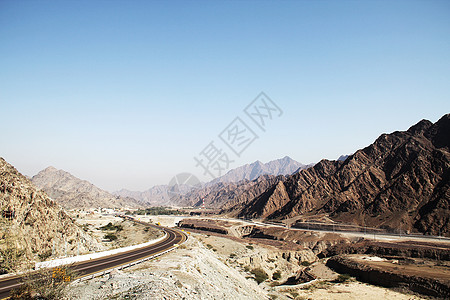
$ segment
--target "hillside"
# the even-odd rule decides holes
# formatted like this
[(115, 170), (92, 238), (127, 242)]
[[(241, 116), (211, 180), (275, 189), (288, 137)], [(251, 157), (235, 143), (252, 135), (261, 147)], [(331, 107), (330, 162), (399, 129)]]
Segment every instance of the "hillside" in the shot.
[(313, 167), (288, 176), (280, 182), (275, 183), (257, 197), (232, 208), (226, 212), (240, 216), (274, 219), (290, 218), (302, 215), (328, 214), (334, 221), (384, 228), (396, 231), (411, 231), (437, 235), (450, 235), (449, 211), (450, 203), (449, 179), (450, 175), (450, 155), (449, 151), (450, 133), (450, 115), (446, 114), (434, 124), (426, 120), (421, 121), (406, 131), (383, 134), (371, 145), (354, 153), (343, 161), (333, 161), (323, 160)]
[(18, 261), (22, 261), (26, 258), (32, 261), (37, 261), (52, 257), (64, 255), (74, 255), (100, 249), (101, 245), (93, 238), (76, 225), (72, 219), (65, 213), (63, 209), (48, 197), (43, 191), (39, 191), (30, 181), (2, 158), (0, 158), (0, 202), (2, 231), (0, 243), (1, 257), (1, 271), (8, 271), (8, 261), (15, 261), (11, 269), (16, 270), (22, 267)]
[(220, 208), (224, 209), (245, 203), (261, 194), (270, 186), (285, 176), (263, 175), (251, 181), (245, 180), (235, 183), (236, 182), (224, 183), (220, 182), (215, 184), (207, 185), (203, 186), (202, 188), (194, 189), (187, 193), (182, 195), (172, 195), (171, 200), (179, 206), (200, 206), (204, 200), (206, 208)]
[(132, 198), (128, 197), (115, 196), (97, 187), (88, 181), (80, 179), (63, 170), (58, 170), (53, 167), (49, 167), (36, 174), (31, 180), (35, 186), (44, 191), (54, 200), (66, 209), (81, 208), (95, 208), (99, 207), (110, 208), (132, 208), (141, 207), (140, 202)]

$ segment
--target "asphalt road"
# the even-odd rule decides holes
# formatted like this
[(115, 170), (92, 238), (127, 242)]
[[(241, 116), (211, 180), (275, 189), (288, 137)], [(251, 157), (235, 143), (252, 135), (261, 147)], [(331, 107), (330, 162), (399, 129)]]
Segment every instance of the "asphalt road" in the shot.
[[(132, 250), (98, 258), (87, 261), (77, 263), (72, 265), (71, 268), (75, 270), (78, 275), (78, 278), (90, 275), (115, 268), (121, 266), (161, 253), (169, 249), (175, 245), (183, 243), (188, 237), (181, 231), (163, 227), (157, 227), (168, 233), (165, 239), (157, 243), (144, 247)], [(0, 300), (8, 297), (11, 290), (21, 285), (21, 276), (11, 276), (0, 279)], [(145, 225), (154, 227), (156, 226), (143, 222), (138, 222)]]

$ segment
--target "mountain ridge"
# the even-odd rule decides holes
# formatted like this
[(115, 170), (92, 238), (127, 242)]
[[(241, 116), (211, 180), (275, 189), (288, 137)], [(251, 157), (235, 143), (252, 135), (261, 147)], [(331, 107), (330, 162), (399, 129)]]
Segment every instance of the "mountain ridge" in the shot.
[(326, 213), (335, 221), (359, 225), (379, 227), (391, 230), (412, 231), (430, 234), (449, 234), (449, 219), (450, 193), (449, 189), (450, 165), (449, 140), (450, 132), (450, 115), (446, 114), (434, 124), (426, 120), (422, 120), (405, 131), (396, 131), (390, 134), (382, 134), (370, 145), (357, 151), (343, 161), (322, 160), (313, 167), (288, 176), (282, 180), (287, 192), (289, 201), (278, 196), (280, 203), (286, 203), (280, 207), (272, 208), (269, 199), (273, 202), (276, 197), (272, 191), (276, 183), (259, 196), (226, 211), (239, 217), (281, 219)]
[(53, 199), (65, 208), (67, 209), (82, 208), (94, 208), (98, 207), (111, 208), (120, 208), (125, 207), (136, 208), (141, 206), (142, 204), (133, 198), (116, 196), (113, 195), (108, 192), (97, 187), (93, 184), (86, 180), (83, 180), (76, 177), (68, 172), (63, 170), (59, 170), (52, 166), (51, 166), (44, 169), (30, 179), (38, 188), (44, 191)]
[[(180, 205), (182, 206), (197, 205), (201, 197), (198, 193), (206, 193), (211, 194), (215, 190), (222, 188), (226, 185), (228, 189), (234, 186), (242, 186), (264, 175), (277, 176), (291, 174), (305, 168), (312, 166), (314, 164), (305, 165), (294, 160), (288, 156), (264, 163), (258, 160), (252, 163), (238, 167), (229, 171), (224, 175), (204, 184), (199, 190), (197, 189), (183, 196), (174, 195), (169, 193), (169, 186), (165, 185), (161, 185), (155, 186), (142, 192), (123, 189), (113, 192), (114, 195), (131, 197), (141, 202), (151, 205)], [(215, 200), (211, 199), (206, 199), (206, 204), (213, 204), (214, 207), (221, 207), (223, 203), (223, 199), (216, 198)]]

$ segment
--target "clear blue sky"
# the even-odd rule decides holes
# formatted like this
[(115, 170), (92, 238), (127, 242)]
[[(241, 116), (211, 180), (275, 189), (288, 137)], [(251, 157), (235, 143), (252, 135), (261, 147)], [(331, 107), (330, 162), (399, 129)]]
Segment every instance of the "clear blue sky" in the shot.
[(166, 1), (2, 1), (0, 7), (0, 155), (26, 175), (33, 175), (49, 165), (66, 170), (107, 190), (127, 189), (144, 190), (156, 184), (166, 184), (178, 172), (192, 172), (201, 178), (202, 170), (196, 167), (193, 158), (213, 140), (225, 150), (217, 135), (237, 116), (244, 118), (243, 109), (263, 90), (285, 113), (268, 124), (266, 133), (258, 131), (259, 138), (232, 163), (231, 168), (258, 160), (265, 162), (287, 155), (303, 163), (316, 162), (323, 158), (336, 159), (339, 155), (351, 153), (373, 142), (382, 133), (405, 129), (422, 119), (437, 120), (450, 110), (450, 1)]

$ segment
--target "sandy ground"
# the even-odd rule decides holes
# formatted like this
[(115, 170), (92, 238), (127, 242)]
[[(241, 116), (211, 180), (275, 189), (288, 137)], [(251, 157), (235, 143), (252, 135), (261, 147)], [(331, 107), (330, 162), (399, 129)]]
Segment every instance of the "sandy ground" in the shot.
[(280, 292), (284, 292), (284, 294), (293, 297), (290, 299), (303, 299), (326, 300), (330, 299), (343, 300), (368, 300), (372, 299), (376, 300), (385, 299), (406, 300), (421, 299), (430, 299), (414, 295), (406, 294), (380, 287), (370, 285), (356, 281), (354, 281), (347, 283), (336, 283), (322, 282), (318, 282), (300, 287), (282, 288), (279, 289)]
[[(149, 227), (144, 226), (130, 221), (125, 221), (121, 218), (109, 215), (93, 214), (77, 219), (76, 222), (85, 228), (100, 241), (101, 241), (105, 249), (113, 249), (135, 245), (147, 242), (163, 235), (162, 231)], [(100, 227), (107, 225), (108, 223), (112, 223), (114, 225), (121, 225), (124, 229), (120, 231), (100, 229)], [(111, 242), (104, 239), (104, 237), (107, 233), (111, 233), (117, 236), (117, 240)]]

